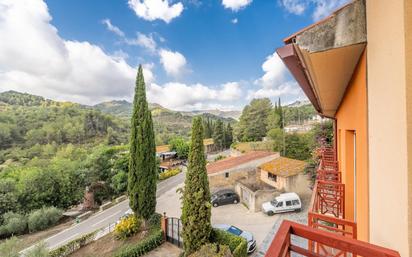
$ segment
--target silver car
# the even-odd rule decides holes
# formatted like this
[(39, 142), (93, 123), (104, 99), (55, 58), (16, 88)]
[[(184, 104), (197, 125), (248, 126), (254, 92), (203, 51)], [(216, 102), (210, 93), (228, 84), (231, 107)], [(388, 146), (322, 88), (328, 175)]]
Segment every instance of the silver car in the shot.
[(213, 228), (225, 231), (237, 236), (243, 237), (247, 242), (247, 249), (248, 255), (256, 250), (256, 241), (253, 236), (253, 234), (247, 231), (244, 231), (234, 226), (225, 224), (216, 224), (212, 226)]

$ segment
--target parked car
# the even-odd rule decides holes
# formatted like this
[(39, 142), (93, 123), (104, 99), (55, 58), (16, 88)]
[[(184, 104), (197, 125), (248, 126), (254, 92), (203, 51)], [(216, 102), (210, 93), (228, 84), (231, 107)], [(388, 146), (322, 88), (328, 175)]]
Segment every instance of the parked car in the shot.
[(296, 211), (300, 211), (302, 207), (300, 198), (299, 197), (296, 193), (283, 193), (285, 194), (281, 194), (273, 200), (269, 202), (266, 202), (262, 204), (262, 211), (266, 214), (271, 216), (277, 213)]
[(253, 236), (253, 234), (247, 231), (244, 231), (234, 226), (226, 224), (216, 224), (211, 226), (213, 227), (213, 228), (225, 231), (234, 235), (239, 236), (247, 240), (247, 249), (248, 255), (256, 250), (256, 241)]
[(233, 190), (229, 189), (224, 189), (212, 194), (211, 201), (212, 205), (215, 207), (217, 207), (221, 205), (232, 204), (237, 204), (239, 201), (239, 197)]

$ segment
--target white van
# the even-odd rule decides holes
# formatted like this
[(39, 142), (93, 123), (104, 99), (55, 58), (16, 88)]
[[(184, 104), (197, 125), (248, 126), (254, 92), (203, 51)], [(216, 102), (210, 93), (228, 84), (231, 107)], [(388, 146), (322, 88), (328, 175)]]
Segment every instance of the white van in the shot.
[(299, 197), (296, 193), (283, 193), (285, 194), (281, 194), (273, 200), (269, 202), (266, 202), (262, 204), (262, 211), (266, 214), (271, 216), (277, 213), (296, 211), (300, 211), (302, 207), (300, 198)]

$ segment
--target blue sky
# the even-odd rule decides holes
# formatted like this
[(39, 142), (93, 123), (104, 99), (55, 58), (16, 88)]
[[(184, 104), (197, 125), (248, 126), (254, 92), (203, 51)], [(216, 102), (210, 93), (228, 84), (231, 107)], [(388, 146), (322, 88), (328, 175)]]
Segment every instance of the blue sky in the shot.
[(142, 63), (144, 67), (149, 100), (173, 109), (183, 110), (216, 108), (221, 109), (240, 109), (253, 98), (261, 97), (280, 98), (285, 102), (291, 102), (297, 99), (304, 99), (303, 94), (273, 51), (282, 44), (283, 38), (323, 17), (344, 3), (344, 0), (185, 0), (72, 0), (68, 1), (46, 0), (0, 0), (0, 35), (7, 35), (6, 40), (0, 42), (0, 48), (5, 54), (0, 56), (0, 91), (15, 90), (38, 94), (58, 100), (67, 100), (88, 104), (114, 99), (131, 99), (136, 66)]

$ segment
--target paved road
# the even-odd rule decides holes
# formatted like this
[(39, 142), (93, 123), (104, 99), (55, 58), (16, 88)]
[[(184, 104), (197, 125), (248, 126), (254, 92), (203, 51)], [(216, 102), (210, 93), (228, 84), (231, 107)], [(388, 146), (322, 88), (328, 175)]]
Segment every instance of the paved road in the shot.
[[(53, 249), (66, 243), (69, 241), (94, 231), (98, 229), (104, 228), (117, 221), (121, 217), (129, 210), (129, 200), (126, 200), (104, 211), (98, 213), (92, 216), (86, 220), (59, 233), (44, 240), (47, 245), (49, 249)], [(181, 173), (166, 180), (158, 183), (157, 188), (157, 198), (163, 194), (169, 190), (184, 182), (185, 172), (181, 172)], [(27, 251), (26, 249), (21, 252)]]

